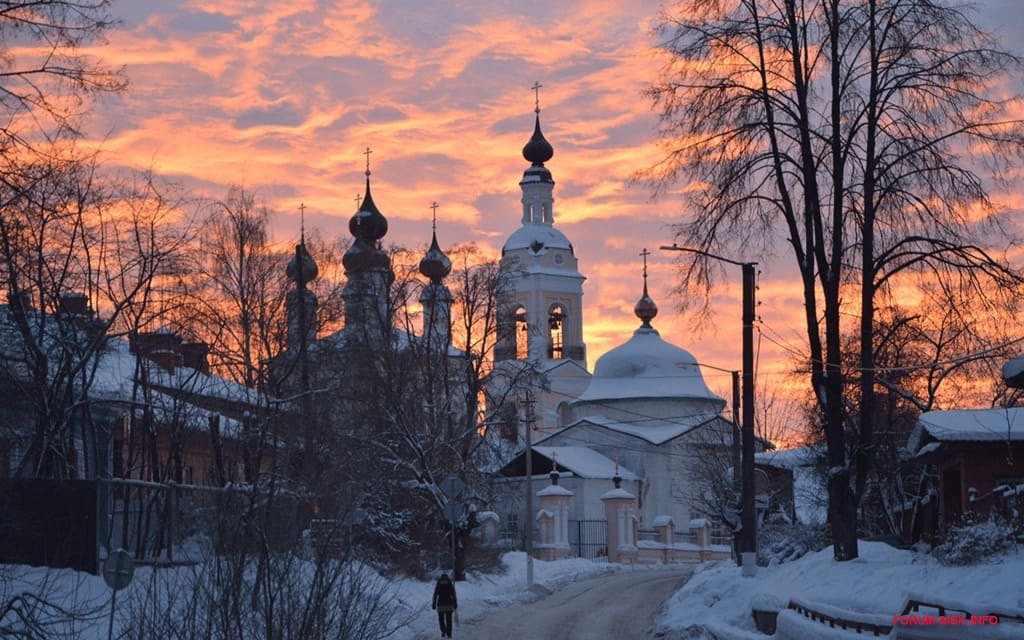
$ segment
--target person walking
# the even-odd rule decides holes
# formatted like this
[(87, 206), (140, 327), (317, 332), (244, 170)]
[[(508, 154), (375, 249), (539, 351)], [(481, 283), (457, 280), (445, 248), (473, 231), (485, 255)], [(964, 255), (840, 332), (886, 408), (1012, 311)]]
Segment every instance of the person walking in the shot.
[(446, 573), (442, 573), (437, 581), (433, 595), (432, 602), (432, 609), (436, 610), (438, 614), (438, 619), (442, 637), (448, 638), (452, 638), (452, 619), (453, 613), (457, 608), (457, 598), (455, 588), (452, 581)]

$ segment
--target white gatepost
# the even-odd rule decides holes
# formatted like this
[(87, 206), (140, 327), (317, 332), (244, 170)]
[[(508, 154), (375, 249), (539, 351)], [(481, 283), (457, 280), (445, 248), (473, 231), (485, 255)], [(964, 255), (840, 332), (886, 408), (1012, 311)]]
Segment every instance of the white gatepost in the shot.
[(635, 538), (634, 495), (621, 488), (621, 478), (617, 475), (612, 479), (616, 487), (605, 493), (601, 498), (605, 511), (607, 526), (608, 562), (635, 562), (638, 554)]
[(568, 522), (571, 503), (574, 493), (558, 484), (559, 475), (557, 471), (552, 471), (551, 476), (552, 484), (546, 487), (537, 493), (541, 508), (538, 514), (544, 514), (550, 518), (548, 526), (541, 529), (542, 537), (538, 544), (534, 545), (536, 557), (547, 560), (553, 560), (571, 557), (572, 551), (568, 537)]

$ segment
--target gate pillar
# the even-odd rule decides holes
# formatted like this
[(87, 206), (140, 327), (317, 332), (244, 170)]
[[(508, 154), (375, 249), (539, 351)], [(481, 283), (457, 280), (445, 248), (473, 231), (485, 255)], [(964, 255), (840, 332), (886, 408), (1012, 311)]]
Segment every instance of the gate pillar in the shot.
[(550, 475), (552, 483), (537, 493), (540, 500), (540, 510), (536, 517), (541, 521), (539, 543), (534, 545), (536, 558), (547, 560), (553, 560), (571, 557), (572, 553), (569, 541), (569, 514), (573, 492), (558, 484), (559, 474), (555, 469)]
[(636, 543), (636, 521), (634, 511), (634, 495), (621, 488), (621, 478), (617, 474), (613, 479), (615, 487), (600, 498), (604, 506), (607, 522), (608, 558), (609, 562), (635, 562), (638, 554)]

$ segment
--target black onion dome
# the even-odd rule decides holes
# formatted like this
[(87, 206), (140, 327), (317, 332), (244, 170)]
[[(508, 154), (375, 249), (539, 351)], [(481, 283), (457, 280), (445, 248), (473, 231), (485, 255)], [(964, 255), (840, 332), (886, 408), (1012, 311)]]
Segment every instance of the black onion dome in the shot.
[(657, 305), (648, 294), (646, 283), (645, 282), (643, 295), (634, 307), (634, 312), (637, 317), (642, 320), (644, 327), (651, 327), (650, 322), (657, 315), (658, 311)]
[(424, 257), (420, 262), (419, 267), (420, 273), (430, 279), (432, 284), (440, 284), (443, 278), (450, 273), (452, 265), (451, 261), (441, 250), (437, 241), (436, 234), (434, 232), (431, 245)]
[(287, 277), (292, 281), (299, 282), (300, 278), (300, 262), (301, 264), (301, 282), (308, 283), (316, 279), (318, 275), (318, 268), (316, 263), (308, 252), (303, 242), (296, 246), (296, 253), (287, 265), (286, 272)]
[(346, 272), (354, 272), (363, 271), (367, 267), (373, 251), (372, 247), (361, 241), (357, 240), (345, 253), (343, 257), (342, 262)]
[(357, 273), (372, 270), (390, 270), (390, 260), (387, 254), (366, 241), (359, 239), (345, 252), (342, 262), (346, 272)]
[(546, 140), (541, 131), (538, 114), (535, 121), (535, 129), (533, 135), (524, 147), (522, 151), (524, 158), (536, 166), (541, 165), (553, 157), (553, 148), (550, 143)]
[(363, 239), (369, 241), (378, 241), (386, 235), (388, 228), (387, 220), (378, 209), (373, 201), (370, 189), (369, 177), (367, 177), (365, 195), (357, 213), (352, 216), (349, 223), (349, 229), (351, 234), (358, 239)]

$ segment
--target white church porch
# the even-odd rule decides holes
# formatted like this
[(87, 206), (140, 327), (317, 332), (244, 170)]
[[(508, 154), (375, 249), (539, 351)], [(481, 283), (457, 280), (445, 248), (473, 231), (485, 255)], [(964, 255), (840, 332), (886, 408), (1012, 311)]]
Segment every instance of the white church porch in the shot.
[[(550, 484), (550, 473), (557, 465), (560, 475), (559, 484), (574, 493), (569, 519), (577, 521), (602, 520), (606, 517), (599, 498), (612, 487), (612, 479), (617, 471), (615, 461), (587, 447), (577, 446), (558, 447), (544, 446), (534, 446), (531, 463), (533, 474), (530, 484), (534, 496)], [(526, 453), (524, 449), (501, 469), (495, 481), (502, 499), (496, 509), (520, 523), (526, 522), (525, 502), (526, 496), (525, 459)], [(640, 479), (630, 470), (619, 465), (619, 473), (625, 487), (634, 492), (640, 489)]]

